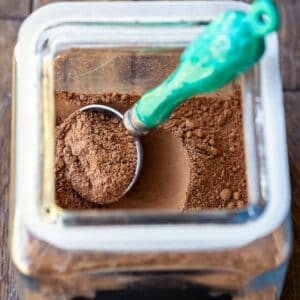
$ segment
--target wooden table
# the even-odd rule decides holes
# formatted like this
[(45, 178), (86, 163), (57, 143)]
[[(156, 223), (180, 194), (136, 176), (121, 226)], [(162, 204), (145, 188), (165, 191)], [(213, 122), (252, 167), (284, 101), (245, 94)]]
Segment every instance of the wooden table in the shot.
[[(297, 18), (300, 13), (300, 0), (277, 0), (282, 14), (282, 28), (280, 32), (281, 56), (281, 68), (284, 86), (284, 90), (290, 166), (292, 187), (293, 205), (294, 242), (294, 253), (291, 262), (282, 300), (300, 300), (300, 32)], [(0, 81), (0, 239), (0, 300), (11, 300), (18, 299), (12, 274), (12, 269), (9, 263), (9, 252), (7, 247), (8, 235), (9, 184), (10, 176), (10, 129), (11, 107), (11, 60), (13, 48), (15, 43), (18, 29), (24, 18), (33, 10), (40, 6), (53, 1), (45, 0), (0, 0), (0, 68), (1, 72)]]

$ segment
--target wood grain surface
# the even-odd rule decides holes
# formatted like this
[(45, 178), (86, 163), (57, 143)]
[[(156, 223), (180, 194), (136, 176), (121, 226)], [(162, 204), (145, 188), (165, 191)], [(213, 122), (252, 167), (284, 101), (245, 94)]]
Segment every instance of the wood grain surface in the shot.
[[(300, 183), (300, 75), (300, 32), (297, 19), (300, 13), (300, 0), (277, 0), (282, 16), (282, 27), (280, 31), (281, 67), (285, 93), (284, 94), (285, 99), (287, 134), (289, 153), (290, 169), (292, 188), (293, 205), (292, 209), (293, 213), (294, 237), (294, 252), (291, 261), (282, 300), (300, 300), (300, 294)], [(39, 7), (54, 0), (0, 0), (0, 68), (1, 72), (0, 81), (0, 239), (0, 300), (16, 300), (17, 296), (11, 267), (9, 263), (9, 253), (7, 245), (8, 239), (8, 219), (9, 197), (8, 193), (10, 174), (9, 166), (10, 156), (10, 130), (11, 108), (11, 60), (13, 48), (20, 22), (31, 10)], [(252, 2), (248, 0), (245, 2)]]
[(300, 278), (300, 150), (299, 152), (300, 144), (300, 92), (295, 91), (293, 92), (285, 92), (286, 127), (289, 153), (289, 159), (291, 179), (292, 200), (293, 198), (292, 207), (292, 213), (294, 232), (294, 242), (293, 253), (286, 282), (284, 293), (282, 299), (287, 300), (296, 300), (300, 299), (300, 284), (299, 286)]
[(283, 80), (284, 88), (287, 90), (294, 90), (300, 88), (300, 39), (299, 26), (300, 0), (278, 0), (281, 13), (282, 23), (281, 29), (280, 31), (281, 69)]
[(31, 8), (31, 4), (30, 0), (0, 0), (0, 18), (5, 19), (17, 19), (26, 17), (30, 12)]
[(8, 220), (9, 198), (9, 189), (10, 171), (9, 167), (10, 161), (10, 133), (11, 111), (11, 69), (12, 53), (20, 23), (20, 21), (2, 20), (0, 18), (0, 68), (1, 72), (0, 81), (0, 300), (16, 299), (16, 292), (11, 267), (9, 263), (9, 253), (7, 244), (8, 240)]

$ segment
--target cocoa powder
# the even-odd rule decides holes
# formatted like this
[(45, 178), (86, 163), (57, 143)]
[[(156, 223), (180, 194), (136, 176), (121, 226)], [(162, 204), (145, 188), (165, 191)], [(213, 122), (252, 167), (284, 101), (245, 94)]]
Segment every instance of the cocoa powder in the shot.
[(65, 183), (69, 183), (69, 188), (73, 188), (76, 193), (86, 200), (99, 204), (103, 204), (117, 201), (124, 193), (134, 176), (135, 172), (137, 157), (136, 150), (133, 137), (128, 134), (120, 119), (114, 116), (110, 116), (104, 113), (91, 111), (87, 112), (81, 112), (77, 111), (69, 116), (61, 125), (57, 127), (56, 162), (57, 201), (64, 207), (68, 207), (69, 196), (63, 193)]
[[(118, 209), (123, 208), (138, 209), (149, 208), (156, 209), (169, 208), (183, 211), (203, 209), (239, 209), (247, 205), (247, 192), (244, 156), (241, 101), (241, 95), (238, 89), (230, 95), (197, 96), (191, 98), (176, 109), (167, 122), (152, 131), (143, 139), (144, 155), (144, 165), (139, 179), (131, 191), (117, 202), (109, 205), (105, 205), (105, 209)], [(114, 93), (92, 94), (80, 94), (57, 91), (55, 97), (56, 103), (57, 126), (71, 113), (84, 105), (96, 103), (109, 105), (123, 112), (129, 108), (139, 99), (139, 95), (131, 95)], [(58, 184), (68, 180), (63, 177), (57, 177), (56, 181), (60, 188), (57, 192), (57, 204), (65, 208), (104, 208), (91, 202), (85, 197), (81, 197), (67, 184)], [(165, 147), (169, 149), (164, 152)]]

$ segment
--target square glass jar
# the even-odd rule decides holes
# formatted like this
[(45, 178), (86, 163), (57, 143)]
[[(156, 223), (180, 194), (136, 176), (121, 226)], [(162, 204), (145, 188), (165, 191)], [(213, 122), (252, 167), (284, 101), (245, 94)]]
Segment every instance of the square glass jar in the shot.
[[(278, 43), (276, 33), (266, 39), (266, 52), (261, 62), (238, 80), (242, 90), (244, 134), (249, 204), (243, 210), (197, 211), (180, 213), (170, 210), (65, 210), (55, 204), (54, 150), (55, 146), (55, 119), (58, 108), (55, 104), (55, 90), (62, 90), (71, 93), (90, 93), (111, 92), (140, 94), (157, 84), (173, 70), (184, 47), (199, 34), (212, 18), (229, 9), (248, 10), (248, 5), (233, 1), (165, 2), (94, 2), (53, 4), (40, 9), (25, 21), (20, 31), (15, 53), (15, 80), (13, 170), (12, 197), (14, 201), (12, 228), (12, 257), (17, 270), (21, 299), (76, 299), (80, 296), (92, 297), (105, 291), (114, 297), (121, 292), (131, 293), (148, 292), (156, 296), (174, 290), (177, 296), (184, 286), (208, 299), (253, 299), (255, 294), (266, 299), (279, 298), (290, 249), (290, 229), (289, 220), (290, 196), (283, 105), (278, 60)], [(146, 68), (149, 61), (156, 61), (155, 68)], [(187, 300), (187, 292), (182, 296)]]

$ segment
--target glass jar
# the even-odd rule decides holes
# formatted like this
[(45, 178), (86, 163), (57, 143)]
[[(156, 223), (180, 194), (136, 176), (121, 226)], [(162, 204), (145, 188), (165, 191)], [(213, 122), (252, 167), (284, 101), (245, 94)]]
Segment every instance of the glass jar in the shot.
[[(14, 57), (14, 109), (12, 195), (11, 252), (16, 271), (18, 290), (21, 299), (120, 299), (125, 296), (135, 299), (146, 297), (188, 299), (279, 299), (284, 279), (291, 246), (289, 174), (288, 170), (284, 115), (278, 57), (278, 42), (276, 33), (266, 39), (266, 53), (259, 64), (239, 79), (216, 93), (220, 95), (230, 94), (240, 85), (242, 93), (244, 138), (249, 205), (239, 210), (192, 210), (181, 212), (168, 205), (163, 208), (148, 205), (147, 209), (122, 207), (101, 210), (89, 209), (72, 210), (59, 207), (55, 200), (55, 123), (80, 107), (74, 102), (66, 106), (57, 104), (57, 93), (63, 91), (65, 95), (111, 93), (141, 94), (162, 81), (176, 66), (182, 49), (199, 34), (212, 18), (229, 9), (248, 10), (247, 4), (231, 1), (213, 1), (183, 2), (93, 2), (52, 4), (38, 10), (25, 21), (20, 31)], [(128, 108), (114, 102), (115, 107), (122, 111)]]

